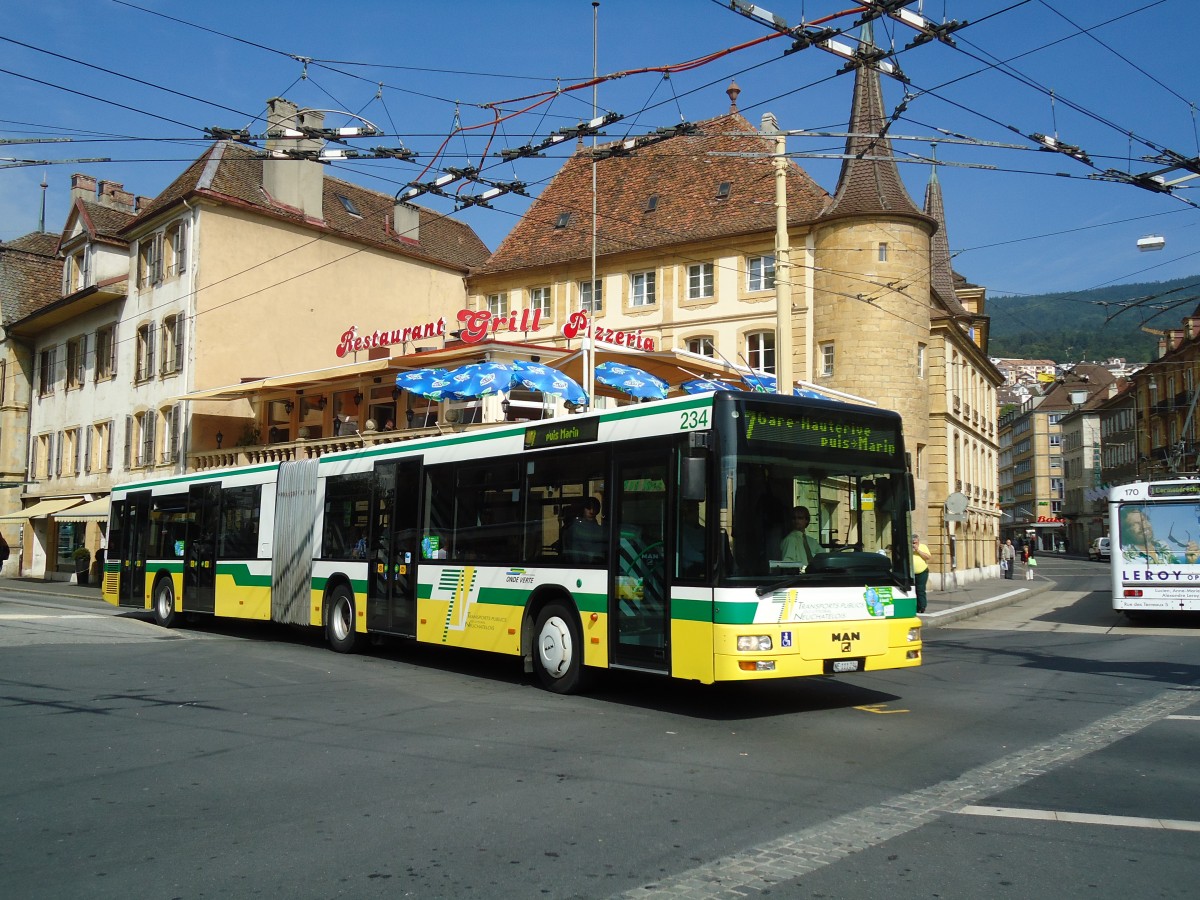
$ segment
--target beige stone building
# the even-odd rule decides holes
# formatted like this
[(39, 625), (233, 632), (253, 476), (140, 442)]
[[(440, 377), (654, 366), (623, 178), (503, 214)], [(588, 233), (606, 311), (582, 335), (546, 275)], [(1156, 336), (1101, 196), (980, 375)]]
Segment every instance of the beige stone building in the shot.
[(35, 232), (0, 245), (0, 324), (4, 328), (0, 345), (0, 483), (0, 532), (10, 547), (10, 558), (0, 570), (7, 576), (21, 572), (21, 553), (28, 523), (19, 517), (8, 519), (3, 517), (19, 512), (23, 506), (21, 499), (26, 479), (33, 355), (29, 341), (11, 335), (12, 324), (59, 299), (63, 265), (57, 254), (58, 234)]
[[(36, 536), (25, 549), (25, 575), (72, 578), (70, 550), (80, 543), (94, 553), (101, 547), (106, 495), (114, 483), (186, 472), (190, 456), (219, 446), (258, 445), (359, 429), (369, 415), (395, 414), (394, 386), (378, 384), (367, 372), (373, 334), (452, 315), (463, 303), (467, 271), (487, 257), (487, 249), (469, 226), (330, 176), (326, 167), (273, 144), (265, 152), (230, 141), (217, 141), (154, 200), (135, 198), (120, 186), (76, 175), (68, 224), (44, 264), (58, 267), (50, 292), (21, 281), (11, 302), (5, 293), (5, 364), (21, 375), (4, 407), (10, 440), (0, 442), (0, 451), (28, 456), (12, 468), (29, 476), (2, 528)], [(353, 377), (336, 396), (305, 388), (294, 376), (286, 387), (229, 401), (208, 399), (221, 388), (264, 376), (291, 375), (337, 366)], [(320, 130), (322, 118), (276, 98), (267, 110), (273, 132), (298, 126)], [(49, 249), (48, 240), (22, 241), (14, 255), (32, 241), (39, 253)]]
[[(1081, 363), (1060, 372), (1054, 382), (1043, 384), (1040, 390), (1020, 406), (1002, 416), (999, 423), (1000, 447), (999, 471), (1002, 539), (1031, 542), (1041, 552), (1056, 552), (1066, 547), (1080, 553), (1086, 548), (1086, 535), (1097, 536), (1093, 519), (1099, 511), (1083, 502), (1084, 482), (1096, 482), (1093, 470), (1099, 456), (1097, 407), (1115, 391), (1113, 374), (1101, 364)], [(1074, 422), (1067, 417), (1081, 410), (1087, 410), (1086, 425), (1080, 416)], [(1078, 494), (1068, 498), (1068, 475)], [(1073, 462), (1068, 473), (1067, 460)]]
[[(832, 198), (790, 161), (786, 169), (786, 224), (790, 266), (777, 269), (773, 128), (760, 132), (736, 111), (737, 87), (730, 87), (731, 110), (678, 137), (622, 155), (618, 145), (577, 150), (498, 249), (469, 280), (469, 305), (499, 317), (536, 309), (540, 326), (523, 334), (526, 343), (563, 346), (563, 326), (577, 311), (587, 312), (600, 340), (635, 355), (651, 349), (692, 353), (697, 374), (740, 368), (776, 372), (777, 279), (787, 279), (791, 294), (790, 332), (792, 372), (800, 381), (901, 412), (919, 499), (913, 526), (935, 552), (933, 584), (994, 574), (998, 511), (995, 395), (1002, 378), (988, 359), (984, 289), (955, 280), (951, 267), (939, 184), (931, 180), (924, 209), (916, 206), (904, 188), (887, 141), (876, 138), (885, 121), (878, 72), (861, 66), (856, 74), (847, 156)], [(960, 511), (944, 515), (950, 495), (962, 495)], [(593, 168), (597, 214), (592, 222)]]

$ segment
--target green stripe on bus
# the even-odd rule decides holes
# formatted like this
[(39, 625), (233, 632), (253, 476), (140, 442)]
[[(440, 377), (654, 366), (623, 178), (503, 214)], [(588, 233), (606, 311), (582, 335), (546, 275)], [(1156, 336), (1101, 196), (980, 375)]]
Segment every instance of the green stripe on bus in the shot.
[[(311, 580), (311, 589), (317, 592), (324, 593), (327, 589), (331, 577), (323, 576), (314, 576)], [(349, 579), (351, 590), (357, 595), (367, 593), (367, 580)]]
[(678, 598), (671, 598), (670, 610), (672, 620), (680, 620), (709, 623), (713, 618), (713, 604), (708, 601)]
[(151, 489), (155, 487), (181, 483), (193, 484), (205, 481), (218, 480), (234, 475), (240, 476), (260, 472), (278, 470), (280, 463), (271, 463), (255, 466), (246, 466), (230, 467), (209, 472), (191, 474), (175, 477), (159, 479), (115, 487), (112, 491), (112, 495), (135, 493)]
[(238, 563), (218, 562), (216, 566), (216, 575), (231, 576), (237, 585), (243, 587), (270, 587), (272, 582), (270, 573), (259, 575), (250, 573), (248, 563)]
[(712, 619), (715, 624), (734, 625), (744, 625), (753, 623), (758, 605), (756, 601), (744, 602), (721, 601), (723, 602), (713, 604), (713, 614)]
[[(319, 459), (320, 464), (331, 464), (348, 460), (368, 459), (380, 456), (418, 454), (424, 450), (450, 446), (461, 446), (486, 441), (502, 440), (516, 435), (523, 436), (526, 426), (501, 430), (480, 430), (452, 435), (447, 437), (419, 438), (412, 441), (392, 442), (367, 449), (322, 455)], [(617, 421), (669, 415), (679, 411), (713, 406), (713, 397), (697, 397), (680, 398), (667, 409), (655, 404), (636, 404), (610, 411), (605, 409), (600, 415), (601, 421)], [(596, 443), (612, 443), (605, 440)]]

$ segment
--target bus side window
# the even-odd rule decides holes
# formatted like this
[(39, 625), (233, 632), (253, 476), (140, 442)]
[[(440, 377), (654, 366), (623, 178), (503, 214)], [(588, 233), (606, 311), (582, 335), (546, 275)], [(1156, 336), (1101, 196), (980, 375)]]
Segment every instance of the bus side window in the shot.
[(367, 472), (329, 477), (326, 482), (321, 558), (351, 560), (354, 547), (356, 528), (366, 531), (366, 511), (370, 502), (373, 473)]

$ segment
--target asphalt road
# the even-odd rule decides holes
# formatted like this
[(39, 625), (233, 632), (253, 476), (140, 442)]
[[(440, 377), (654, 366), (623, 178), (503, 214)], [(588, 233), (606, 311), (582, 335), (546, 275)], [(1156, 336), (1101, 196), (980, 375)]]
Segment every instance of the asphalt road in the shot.
[(1108, 608), (1105, 566), (1056, 557), (1038, 569), (1056, 589), (927, 634), (925, 666), (915, 670), (771, 685), (712, 688), (610, 675), (589, 696), (561, 697), (535, 688), (513, 660), (399, 645), (352, 657), (333, 654), (308, 632), (226, 622), (170, 631), (97, 602), (45, 599), (0, 592), (0, 863), (6, 897), (412, 896), (419, 897), (976, 897), (1194, 897), (1200, 841), (1200, 771), (1193, 762), (1200, 733), (1200, 622), (1179, 618), (1132, 626)]

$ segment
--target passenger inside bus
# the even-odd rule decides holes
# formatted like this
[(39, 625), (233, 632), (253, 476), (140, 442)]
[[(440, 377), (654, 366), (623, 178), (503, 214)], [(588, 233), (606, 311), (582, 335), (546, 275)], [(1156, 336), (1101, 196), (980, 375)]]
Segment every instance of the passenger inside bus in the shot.
[(601, 505), (596, 497), (589, 497), (583, 501), (580, 516), (569, 523), (563, 535), (563, 542), (567, 557), (570, 561), (588, 563), (602, 563), (606, 556), (607, 535), (606, 530), (599, 520)]

